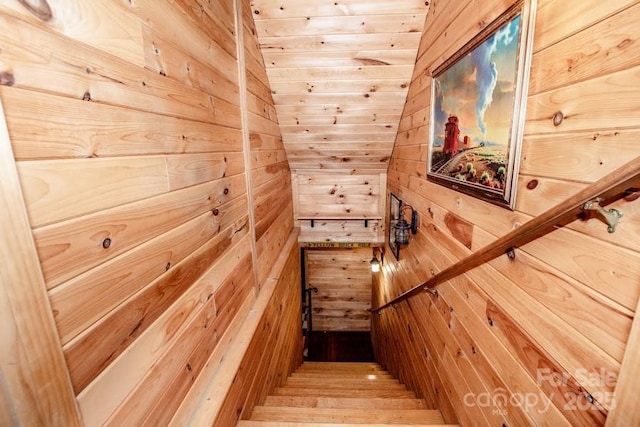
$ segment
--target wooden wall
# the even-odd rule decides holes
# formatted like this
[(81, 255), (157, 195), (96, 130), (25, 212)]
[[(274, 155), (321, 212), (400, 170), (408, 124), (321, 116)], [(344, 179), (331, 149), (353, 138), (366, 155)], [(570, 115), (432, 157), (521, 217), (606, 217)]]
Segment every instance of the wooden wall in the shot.
[[(20, 179), (10, 189), (20, 202), (15, 213), (2, 212), (13, 224), (26, 214), (31, 236), (22, 232), (24, 250), (7, 252), (10, 266), (28, 257), (30, 244), (37, 264), (28, 277), (19, 269), (3, 277), (9, 303), (14, 306), (16, 333), (3, 333), (3, 348), (21, 340), (24, 353), (61, 355), (65, 363), (51, 364), (57, 371), (42, 376), (43, 370), (32, 362), (29, 374), (36, 385), (22, 386), (11, 371), (16, 354), (2, 353), (3, 376), (12, 379), (8, 397), (1, 393), (14, 421), (30, 424), (30, 413), (37, 413), (41, 424), (71, 425), (79, 419), (73, 407), (75, 398), (84, 425), (135, 423), (161, 424), (170, 421), (196, 381), (215, 382), (215, 369), (224, 358), (238, 361), (238, 381), (248, 382), (249, 404), (262, 397), (265, 385), (252, 383), (254, 371), (275, 378), (265, 383), (272, 385), (299, 360), (297, 341), (291, 337), (294, 313), (300, 314), (296, 263), (289, 245), (284, 261), (277, 262), (293, 230), (291, 180), (248, 2), (225, 0), (212, 4), (177, 0), (122, 2), (80, 2), (75, 0), (31, 2), (8, 0), (0, 5), (0, 93), (15, 161), (1, 171), (3, 180), (10, 183), (12, 166)], [(244, 371), (240, 364), (249, 339), (249, 350), (262, 355), (263, 340), (255, 343), (250, 336), (237, 334), (255, 303), (257, 336), (275, 338), (268, 346), (283, 349), (282, 357)], [(63, 393), (71, 394), (57, 412), (50, 402), (33, 399), (33, 408), (21, 402), (21, 387), (37, 388), (52, 380)], [(34, 296), (32, 310), (15, 311), (20, 306), (12, 295), (28, 279)], [(37, 321), (44, 329), (49, 318), (56, 323), (45, 342), (19, 336)], [(209, 420), (228, 417), (233, 405), (222, 404), (228, 389), (217, 389), (217, 409), (206, 412)], [(268, 334), (264, 327), (285, 321), (289, 336)], [(284, 309), (269, 297), (292, 302)]]
[[(387, 169), (407, 92), (429, 3), (421, 0), (374, 1), (350, 0), (338, 2), (323, 0), (251, 0), (251, 5), (279, 120), (287, 156), (293, 173), (294, 211), (297, 226), (301, 228), (300, 242), (367, 242), (379, 245), (384, 239), (384, 228), (381, 221), (384, 214)], [(310, 226), (309, 218), (322, 219), (314, 227)], [(362, 218), (370, 219), (370, 227), (362, 227)]]
[(318, 287), (318, 293), (312, 293), (313, 323), (313, 331), (370, 331), (370, 314), (367, 310), (371, 307), (371, 295), (372, 275), (370, 265), (372, 257), (372, 247), (345, 249), (341, 248), (323, 249), (309, 249), (305, 250), (306, 258), (307, 287)]
[(384, 226), (382, 220), (385, 208), (386, 173), (377, 173), (373, 174), (363, 173), (349, 175), (307, 171), (292, 174), (295, 225), (301, 229), (300, 242), (334, 242), (338, 243), (353, 242), (365, 242), (378, 246), (384, 242)]
[(275, 264), (274, 269), (265, 282), (259, 295), (245, 321), (236, 325), (224, 339), (230, 342), (227, 350), (214, 353), (202, 374), (197, 378), (181, 406), (171, 421), (171, 425), (213, 425), (223, 427), (235, 425), (239, 418), (248, 419), (254, 406), (263, 403), (266, 397), (275, 387), (280, 386), (302, 361), (302, 336), (300, 324), (301, 302), (300, 287), (299, 250), (297, 244), (297, 232), (289, 236)]
[[(517, 250), (515, 261), (504, 256), (440, 286), (437, 297), (426, 293), (390, 308), (373, 318), (373, 334), (378, 360), (444, 412), (446, 420), (467, 425), (603, 425), (615, 402), (612, 398), (640, 293), (640, 203), (629, 198), (610, 205), (625, 212), (618, 230), (610, 235), (601, 221), (573, 222)], [(419, 210), (421, 218), (419, 232), (396, 262), (388, 255), (382, 272), (374, 281), (374, 303), (386, 301), (522, 224), (640, 154), (637, 87), (640, 83), (640, 31), (637, 25), (640, 9), (637, 1), (601, 2), (597, 1), (569, 2), (539, 0), (516, 207), (512, 212), (437, 185), (425, 179), (430, 97), (430, 73), (513, 2), (500, 0), (451, 2), (434, 0), (431, 6), (389, 171), (389, 189)], [(618, 413), (618, 425), (629, 425), (630, 414)], [(565, 120), (555, 127), (551, 119), (560, 110)]]
[(386, 172), (416, 56), (418, 44), (430, 3), (423, 0), (369, 1), (355, 0), (331, 1), (325, 0), (252, 0), (251, 3), (279, 118), (285, 147), (293, 171), (326, 170), (348, 175), (354, 172), (382, 173)]
[(291, 173), (284, 148), (270, 87), (258, 41), (249, 1), (242, 0), (242, 14), (246, 87), (247, 129), (249, 133), (250, 170), (251, 195), (255, 208), (253, 212), (255, 224), (256, 254), (259, 262), (258, 277), (259, 283), (263, 283), (288, 236), (289, 231), (293, 225), (293, 208), (291, 180)]

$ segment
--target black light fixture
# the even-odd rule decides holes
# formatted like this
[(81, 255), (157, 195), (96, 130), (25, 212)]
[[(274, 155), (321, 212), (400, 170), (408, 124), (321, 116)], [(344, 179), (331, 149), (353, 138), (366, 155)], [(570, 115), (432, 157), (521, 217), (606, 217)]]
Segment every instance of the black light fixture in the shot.
[[(394, 225), (395, 231), (395, 241), (396, 245), (404, 245), (408, 244), (409, 240), (409, 229), (414, 236), (417, 232), (418, 220), (418, 214), (411, 205), (406, 204), (401, 207), (400, 214), (400, 218), (398, 222)], [(409, 208), (411, 212), (411, 222), (409, 223), (405, 220), (404, 211)]]

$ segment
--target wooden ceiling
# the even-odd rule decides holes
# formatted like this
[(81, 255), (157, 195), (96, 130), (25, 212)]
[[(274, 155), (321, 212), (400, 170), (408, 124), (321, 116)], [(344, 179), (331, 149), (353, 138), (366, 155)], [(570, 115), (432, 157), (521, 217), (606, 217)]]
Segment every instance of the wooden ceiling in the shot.
[(251, 5), (271, 87), (287, 156), (292, 170), (325, 170), (349, 173), (386, 172), (413, 71), (429, 1), (422, 0), (252, 0)]

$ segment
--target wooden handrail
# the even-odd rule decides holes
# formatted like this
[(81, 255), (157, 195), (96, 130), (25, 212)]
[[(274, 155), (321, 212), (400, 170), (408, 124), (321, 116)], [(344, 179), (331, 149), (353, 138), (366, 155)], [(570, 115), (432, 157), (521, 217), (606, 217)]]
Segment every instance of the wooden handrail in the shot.
[(640, 191), (640, 156), (629, 162), (572, 196), (488, 245), (482, 248), (435, 275), (428, 280), (406, 291), (390, 301), (378, 307), (368, 310), (374, 313), (424, 291), (432, 289), (442, 283), (454, 278), (503, 254), (510, 250), (530, 242), (548, 233), (558, 225), (565, 225), (581, 217), (585, 204), (597, 198), (601, 198), (600, 206), (606, 205), (624, 196), (627, 191)]

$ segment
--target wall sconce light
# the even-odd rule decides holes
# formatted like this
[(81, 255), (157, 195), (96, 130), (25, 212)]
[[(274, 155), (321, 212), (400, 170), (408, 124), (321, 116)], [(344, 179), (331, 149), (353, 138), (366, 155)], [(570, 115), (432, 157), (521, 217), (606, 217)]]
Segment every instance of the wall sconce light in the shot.
[(383, 253), (379, 254), (381, 255), (381, 260), (378, 260), (374, 249), (374, 251), (373, 256), (370, 262), (371, 272), (375, 273), (379, 272), (384, 261), (384, 255)]
[[(400, 220), (394, 225), (395, 231), (395, 241), (396, 245), (404, 245), (408, 244), (409, 240), (409, 229), (414, 236), (417, 232), (418, 220), (418, 214), (416, 210), (414, 210), (412, 206), (406, 204), (402, 206), (400, 214)], [(412, 222), (408, 223), (405, 218), (404, 213), (406, 209), (410, 209), (411, 213), (411, 221)]]
[(375, 273), (379, 272), (381, 267), (380, 264), (379, 260), (374, 255), (371, 261), (370, 262), (371, 270), (374, 274)]

